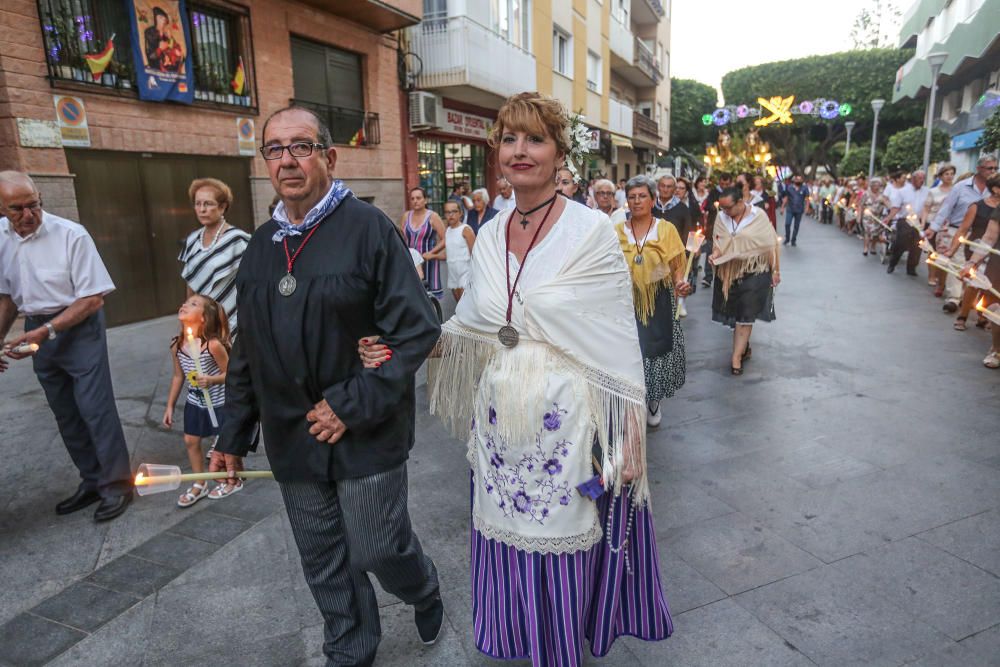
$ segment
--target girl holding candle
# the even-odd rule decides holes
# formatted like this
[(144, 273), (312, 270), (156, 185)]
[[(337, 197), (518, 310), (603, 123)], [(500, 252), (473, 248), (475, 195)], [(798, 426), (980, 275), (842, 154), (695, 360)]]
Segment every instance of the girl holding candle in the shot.
[[(178, 312), (182, 333), (173, 339), (170, 346), (174, 363), (174, 371), (162, 425), (172, 428), (174, 409), (184, 383), (188, 384), (184, 412), (184, 440), (192, 472), (204, 472), (204, 460), (201, 444), (202, 438), (216, 436), (220, 430), (217, 422), (225, 401), (225, 383), (229, 357), (229, 328), (225, 312), (216, 301), (203, 295), (193, 295), (182, 304)], [(242, 489), (242, 480), (218, 485), (209, 492), (207, 481), (196, 482), (178, 498), (178, 507), (189, 507), (206, 496), (212, 499), (223, 498)]]
[(673, 395), (685, 383), (686, 365), (683, 331), (679, 319), (675, 317), (676, 299), (691, 293), (686, 273), (688, 264), (685, 249), (675, 226), (667, 221), (653, 217), (652, 210), (657, 191), (655, 181), (641, 174), (629, 180), (626, 186), (627, 201), (632, 215), (629, 221), (618, 223), (615, 228), (632, 278), (632, 293), (640, 346), (642, 352), (647, 405), (646, 424), (651, 427), (659, 426), (661, 420), (660, 401)]
[[(995, 207), (989, 219), (988, 225), (981, 239), (982, 245), (975, 246), (969, 259), (962, 271), (962, 276), (968, 276), (981, 261), (986, 260), (985, 277), (995, 288), (1000, 288), (1000, 255), (990, 253), (986, 248), (991, 247), (995, 250), (1000, 251), (1000, 207)], [(1000, 369), (1000, 326), (994, 323), (991, 328), (992, 344), (990, 349), (983, 361), (984, 366), (991, 369)], [(992, 292), (988, 290), (983, 290), (982, 302), (975, 307), (997, 311), (1000, 307), (1000, 299)]]

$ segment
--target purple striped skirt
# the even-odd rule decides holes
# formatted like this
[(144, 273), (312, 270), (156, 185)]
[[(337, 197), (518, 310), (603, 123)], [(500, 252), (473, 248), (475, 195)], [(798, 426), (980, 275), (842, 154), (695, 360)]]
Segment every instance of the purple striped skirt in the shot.
[[(661, 586), (652, 517), (648, 508), (636, 511), (628, 549), (613, 553), (606, 538), (589, 550), (564, 554), (546, 554), (527, 552), (483, 536), (475, 528), (471, 529), (472, 595), (475, 644), (480, 651), (498, 660), (531, 658), (534, 667), (555, 665), (569, 667), (583, 664), (584, 637), (589, 640), (591, 653), (598, 657), (606, 655), (617, 636), (628, 635), (649, 641), (663, 640), (673, 633), (672, 621)], [(613, 513), (612, 535), (615, 548), (624, 540), (629, 506), (627, 490), (613, 500), (607, 493), (596, 502), (604, 526), (610, 508)], [(631, 574), (625, 566), (626, 556), (631, 565)]]

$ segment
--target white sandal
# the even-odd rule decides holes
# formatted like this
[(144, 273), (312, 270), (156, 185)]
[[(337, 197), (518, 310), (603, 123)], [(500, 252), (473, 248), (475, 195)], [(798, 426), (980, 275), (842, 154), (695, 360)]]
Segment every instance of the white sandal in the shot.
[(185, 493), (181, 495), (176, 504), (182, 508), (190, 507), (199, 500), (209, 495), (208, 482), (195, 482)]
[(220, 499), (231, 495), (243, 489), (243, 479), (237, 479), (235, 485), (228, 482), (218, 483), (208, 494), (209, 499)]
[(983, 365), (988, 368), (992, 369), (996, 369), (1000, 368), (1000, 354), (996, 351), (992, 351), (983, 359)]

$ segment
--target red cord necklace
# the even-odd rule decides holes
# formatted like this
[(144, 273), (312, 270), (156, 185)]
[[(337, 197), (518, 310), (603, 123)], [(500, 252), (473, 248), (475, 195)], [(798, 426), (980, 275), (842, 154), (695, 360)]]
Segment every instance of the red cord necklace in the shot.
[(536, 230), (521, 262), (513, 283), (511, 285), (509, 260), (510, 250), (510, 224), (513, 214), (508, 218), (505, 236), (505, 257), (507, 297), (506, 324), (498, 330), (498, 339), (505, 347), (512, 348), (519, 343), (519, 333), (511, 324), (514, 297), (518, 283), (529, 255), (535, 245), (543, 227), (556, 202), (556, 198), (553, 198), (542, 220)]
[(305, 237), (303, 241), (294, 254), (290, 254), (288, 249), (287, 236), (282, 240), (287, 262), (287, 273), (278, 283), (278, 290), (281, 295), (287, 297), (294, 293), (297, 285), (297, 281), (292, 274), (294, 263), (297, 258), (313, 235), (319, 227), (318, 223)]

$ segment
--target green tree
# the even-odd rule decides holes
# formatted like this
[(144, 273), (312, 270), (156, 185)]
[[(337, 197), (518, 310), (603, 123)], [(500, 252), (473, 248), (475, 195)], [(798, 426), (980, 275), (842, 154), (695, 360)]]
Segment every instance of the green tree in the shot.
[(855, 49), (867, 49), (891, 47), (899, 31), (901, 12), (896, 4), (888, 0), (872, 0), (871, 6), (863, 8), (858, 12), (852, 25), (851, 38)]
[[(816, 167), (823, 166), (832, 173), (837, 173), (837, 162), (840, 156), (831, 148), (846, 139), (845, 119), (857, 122), (851, 138), (863, 138), (871, 135), (873, 116), (870, 101), (876, 97), (891, 101), (896, 70), (912, 56), (912, 50), (894, 49), (871, 49), (862, 51), (852, 51), (751, 66), (727, 73), (722, 80), (722, 90), (727, 104), (754, 104), (758, 97), (765, 97), (794, 95), (797, 101), (826, 98), (849, 104), (854, 108), (849, 116), (827, 121), (812, 116), (796, 115), (792, 125), (767, 126), (760, 133), (771, 145), (775, 163), (787, 165), (802, 173), (815, 173)], [(879, 116), (878, 143), (883, 146), (888, 136), (922, 123), (925, 102), (906, 99), (894, 104), (887, 104)]]
[[(852, 145), (850, 152), (843, 158), (839, 161), (837, 173), (841, 176), (852, 177), (859, 175), (867, 175), (869, 166), (870, 154), (870, 143), (868, 144), (862, 144)], [(875, 165), (877, 173), (880, 169), (882, 156), (880, 151), (876, 151), (876, 158)]]
[(994, 113), (986, 119), (984, 126), (984, 133), (979, 142), (979, 146), (988, 151), (995, 151), (1000, 150), (1000, 110), (992, 112)]
[[(923, 154), (926, 132), (925, 128), (917, 126), (897, 133), (889, 137), (882, 162), (886, 170), (900, 169), (911, 171), (918, 169), (922, 166)], [(932, 129), (930, 161), (935, 162), (947, 160), (950, 153), (950, 136), (942, 130)]]
[(671, 78), (670, 127), (671, 146), (681, 148), (700, 156), (703, 152), (705, 144), (713, 141), (713, 134), (710, 127), (706, 127), (702, 122), (702, 115), (714, 111), (717, 101), (717, 92), (714, 87), (689, 79)]

